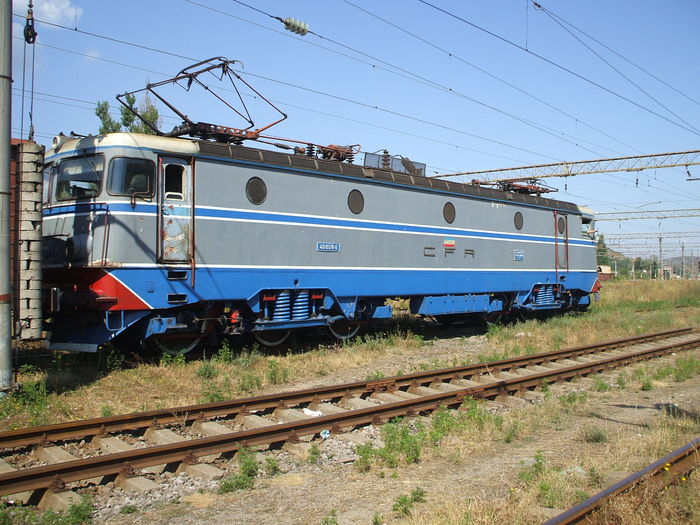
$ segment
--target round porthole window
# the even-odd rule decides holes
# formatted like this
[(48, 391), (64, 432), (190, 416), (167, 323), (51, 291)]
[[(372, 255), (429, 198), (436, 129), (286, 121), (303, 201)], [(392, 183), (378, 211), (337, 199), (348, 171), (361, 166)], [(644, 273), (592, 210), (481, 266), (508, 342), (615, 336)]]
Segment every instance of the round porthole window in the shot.
[(518, 212), (515, 213), (514, 218), (514, 222), (515, 228), (520, 231), (523, 227), (523, 222), (524, 224), (522, 213), (518, 211)]
[(348, 198), (348, 206), (351, 211), (355, 214), (359, 214), (363, 211), (364, 207), (364, 198), (362, 193), (358, 190), (354, 189), (349, 193)]
[(254, 178), (249, 179), (246, 185), (246, 195), (248, 199), (252, 204), (256, 205), (260, 205), (265, 201), (267, 194), (267, 190), (265, 182), (261, 179), (257, 177), (252, 177)]
[(559, 217), (558, 222), (558, 230), (559, 234), (564, 234), (566, 229), (566, 222), (564, 218), (563, 217)]
[(450, 224), (454, 222), (456, 215), (455, 206), (450, 202), (446, 202), (443, 208), (443, 216), (446, 222)]

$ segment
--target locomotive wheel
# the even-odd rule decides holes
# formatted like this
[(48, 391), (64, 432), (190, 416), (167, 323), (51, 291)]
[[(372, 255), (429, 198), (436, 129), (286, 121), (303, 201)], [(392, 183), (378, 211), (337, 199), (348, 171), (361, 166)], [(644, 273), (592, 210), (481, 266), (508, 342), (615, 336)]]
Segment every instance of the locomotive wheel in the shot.
[(184, 355), (192, 350), (202, 341), (202, 337), (198, 334), (182, 334), (184, 335), (156, 336), (151, 337), (148, 342), (152, 344), (157, 349), (164, 353), (172, 355)]
[(254, 337), (258, 342), (264, 346), (271, 347), (277, 346), (281, 344), (286, 341), (291, 334), (291, 330), (284, 331), (278, 330), (270, 331), (253, 331), (252, 333)]
[(341, 320), (331, 324), (327, 326), (329, 331), (336, 339), (341, 340), (347, 340), (353, 338), (358, 332), (360, 327), (360, 323), (352, 323), (346, 320)]

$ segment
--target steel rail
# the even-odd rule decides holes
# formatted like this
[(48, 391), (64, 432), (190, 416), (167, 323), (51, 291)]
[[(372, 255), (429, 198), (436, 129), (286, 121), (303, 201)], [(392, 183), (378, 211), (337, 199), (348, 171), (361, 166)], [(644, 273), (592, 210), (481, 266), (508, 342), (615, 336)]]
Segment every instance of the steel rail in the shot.
[(657, 489), (669, 485), (676, 481), (678, 476), (686, 474), (700, 463), (700, 437), (692, 441), (602, 491), (581, 503), (547, 521), (542, 525), (565, 525), (583, 522), (590, 523), (597, 523), (596, 519), (590, 515), (613, 497), (621, 493), (628, 491), (643, 482), (652, 483)]
[(66, 483), (100, 476), (121, 475), (132, 475), (135, 469), (156, 465), (172, 463), (197, 463), (197, 458), (214, 454), (235, 452), (244, 447), (290, 441), (296, 441), (299, 437), (318, 434), (323, 430), (340, 433), (341, 429), (372, 423), (377, 424), (395, 417), (417, 415), (434, 409), (439, 406), (451, 406), (460, 405), (466, 397), (483, 398), (495, 397), (500, 394), (513, 394), (540, 385), (543, 380), (564, 380), (602, 371), (617, 366), (700, 346), (700, 337), (690, 340), (643, 350), (634, 353), (606, 358), (598, 361), (506, 379), (390, 403), (287, 423), (274, 424), (264, 427), (129, 451), (0, 474), (0, 494), (6, 495), (30, 490), (63, 489)]
[(289, 405), (378, 391), (390, 391), (416, 382), (423, 383), (447, 379), (467, 379), (475, 375), (501, 372), (532, 365), (536, 365), (557, 360), (578, 357), (607, 349), (613, 349), (690, 333), (693, 328), (678, 329), (613, 340), (601, 343), (482, 363), (389, 377), (371, 381), (361, 381), (329, 386), (257, 396), (204, 404), (200, 404), (148, 411), (139, 413), (93, 418), (71, 422), (17, 429), (0, 433), (0, 449), (34, 445), (119, 432), (136, 430), (153, 426), (190, 423), (194, 421), (223, 416), (232, 416), (244, 411), (277, 408), (280, 404)]

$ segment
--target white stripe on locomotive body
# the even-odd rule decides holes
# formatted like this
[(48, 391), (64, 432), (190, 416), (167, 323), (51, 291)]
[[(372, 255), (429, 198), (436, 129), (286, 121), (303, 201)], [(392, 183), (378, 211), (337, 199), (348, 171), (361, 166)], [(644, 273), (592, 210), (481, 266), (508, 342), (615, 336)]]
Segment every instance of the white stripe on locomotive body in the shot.
[[(229, 217), (210, 217), (198, 215), (195, 220), (200, 221), (233, 222), (257, 224), (271, 224), (285, 226), (302, 226), (315, 228), (375, 232), (409, 235), (418, 235), (438, 237), (449, 235), (465, 239), (475, 239), (502, 242), (517, 242), (522, 243), (560, 245), (567, 241), (561, 240), (556, 241), (550, 236), (531, 234), (522, 235), (510, 232), (506, 234), (516, 238), (498, 237), (505, 232), (462, 228), (458, 229), (448, 228), (451, 232), (438, 233), (362, 227), (358, 226), (344, 226), (298, 222), (266, 220), (262, 219), (258, 220)], [(44, 221), (82, 216), (99, 216), (108, 213), (102, 209), (94, 211), (75, 213), (66, 212), (45, 217)], [(580, 248), (588, 248), (595, 245), (594, 241), (568, 238), (569, 249)], [(108, 212), (112, 216), (146, 216), (157, 217), (157, 211), (145, 213), (141, 212), (113, 211)], [(405, 227), (420, 227), (425, 225), (382, 221), (372, 221), (364, 220), (356, 222), (370, 222), (381, 225), (382, 224)], [(286, 213), (283, 215), (292, 215), (305, 218), (330, 219), (337, 219), (337, 217)], [(222, 211), (243, 211), (247, 213), (259, 213), (252, 210), (229, 208), (211, 208)], [(538, 237), (544, 240), (532, 240), (524, 237)], [(100, 204), (110, 205), (116, 202), (108, 201)], [(204, 206), (197, 206), (198, 210), (210, 208)], [(272, 216), (272, 212), (259, 212)], [(477, 235), (480, 234), (490, 234), (493, 236)]]
[[(445, 272), (506, 272), (511, 273), (554, 272), (553, 267), (545, 268), (453, 268), (447, 267), (443, 268), (413, 267), (380, 267), (358, 266), (303, 266), (281, 265), (246, 265), (224, 264), (196, 264), (196, 269), (259, 269), (282, 270), (308, 270), (321, 271), (325, 270), (336, 271), (398, 271)], [(155, 264), (147, 263), (124, 263), (120, 262), (117, 268), (165, 270), (175, 268), (191, 269), (192, 265), (188, 263)], [(567, 270), (560, 269), (560, 273), (570, 272), (585, 273), (597, 273), (597, 269), (571, 268)], [(43, 265), (47, 268), (63, 268), (63, 265)], [(107, 272), (110, 267), (106, 267)]]

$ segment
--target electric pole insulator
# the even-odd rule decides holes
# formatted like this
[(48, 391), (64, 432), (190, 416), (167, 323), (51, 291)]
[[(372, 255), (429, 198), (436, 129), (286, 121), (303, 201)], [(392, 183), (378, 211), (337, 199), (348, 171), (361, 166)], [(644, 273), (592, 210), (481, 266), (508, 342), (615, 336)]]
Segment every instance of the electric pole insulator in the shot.
[(294, 18), (289, 17), (281, 21), (284, 23), (286, 29), (294, 33), (304, 36), (308, 33), (310, 29), (308, 24), (302, 21), (298, 20)]

